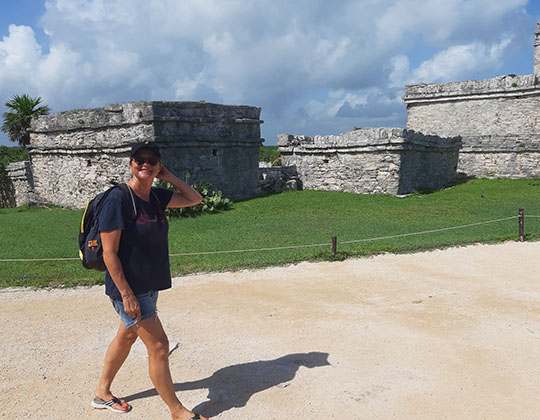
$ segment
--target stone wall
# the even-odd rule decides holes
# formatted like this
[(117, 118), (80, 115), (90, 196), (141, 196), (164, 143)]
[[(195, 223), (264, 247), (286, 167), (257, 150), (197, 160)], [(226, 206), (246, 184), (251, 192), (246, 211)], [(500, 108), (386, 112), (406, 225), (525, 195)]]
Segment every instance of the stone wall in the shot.
[(317, 136), (313, 138), (305, 136), (279, 135), (278, 149), (281, 154), (282, 170), (287, 179), (297, 179), (300, 186), (305, 189), (367, 193), (405, 194), (420, 188), (441, 188), (449, 184), (456, 176), (456, 169), (461, 141), (459, 137), (449, 138), (442, 138), (435, 136), (426, 136), (412, 131), (395, 128), (366, 128), (345, 133), (339, 136)]
[(538, 76), (540, 76), (540, 21), (539, 23), (538, 21), (537, 26), (535, 33), (534, 52), (534, 74)]
[(142, 141), (153, 141), (161, 148), (163, 164), (171, 171), (183, 179), (189, 172), (191, 181), (202, 179), (223, 191), (225, 196), (232, 199), (246, 198), (258, 194), (258, 156), (261, 143), (260, 132), (260, 108), (195, 102), (136, 102), (100, 108), (76, 110), (40, 117), (33, 121), (31, 131), (31, 142), (29, 150), (37, 200), (70, 208), (82, 208), (87, 200), (114, 183), (129, 180), (129, 153), (131, 144)]
[(467, 136), (468, 145), (463, 147), (460, 151), (458, 169), (461, 175), (477, 177), (495, 177), (516, 179), (523, 178), (540, 178), (540, 136), (525, 135), (495, 135)]
[(29, 161), (24, 162), (15, 162), (7, 165), (4, 169), (0, 170), (0, 207), (16, 207), (33, 201), (33, 180)]
[(406, 94), (404, 98), (408, 113), (407, 128), (427, 134), (445, 137), (462, 136), (463, 144), (459, 158), (458, 172), (468, 176), (484, 177), (489, 176), (513, 178), (533, 178), (540, 177), (540, 86), (535, 75), (520, 76), (508, 75), (491, 79), (441, 84), (419, 84), (406, 86)]

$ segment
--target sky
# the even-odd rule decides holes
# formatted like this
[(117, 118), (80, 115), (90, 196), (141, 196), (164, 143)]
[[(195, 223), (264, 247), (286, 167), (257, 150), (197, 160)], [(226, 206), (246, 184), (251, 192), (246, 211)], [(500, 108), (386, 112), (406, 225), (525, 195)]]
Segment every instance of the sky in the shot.
[[(40, 98), (54, 113), (73, 109), (101, 107), (111, 104), (143, 100), (194, 101), (261, 106), (261, 133), (266, 145), (276, 145), (278, 134), (321, 135), (338, 134), (360, 127), (406, 127), (406, 109), (402, 99), (406, 83), (439, 83), (489, 78), (509, 74), (533, 74), (533, 45), (536, 22), (540, 21), (540, 0), (186, 0), (0, 0), (0, 114), (6, 111), (4, 104), (18, 93)], [(0, 145), (14, 146), (5, 133), (0, 133)]]

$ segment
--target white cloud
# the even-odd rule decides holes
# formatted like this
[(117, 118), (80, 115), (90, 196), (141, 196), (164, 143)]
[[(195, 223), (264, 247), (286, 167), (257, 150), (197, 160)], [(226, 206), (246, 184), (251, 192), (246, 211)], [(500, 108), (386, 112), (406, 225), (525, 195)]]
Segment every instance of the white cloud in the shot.
[(204, 73), (199, 73), (192, 78), (184, 77), (183, 79), (179, 79), (174, 82), (175, 94), (175, 99), (180, 100), (192, 100), (196, 97), (198, 90), (201, 86), (201, 82), (205, 79)]
[(497, 31), (509, 26), (508, 19), (512, 13), (523, 8), (529, 0), (428, 0), (398, 0), (392, 2), (392, 6), (387, 8), (380, 16), (376, 17), (377, 40), (380, 47), (391, 43), (406, 44), (415, 43), (420, 36), (426, 44), (437, 45), (462, 39), (464, 34), (471, 34), (485, 36), (497, 36)]
[(454, 46), (438, 53), (431, 59), (424, 62), (416, 69), (413, 72), (410, 82), (414, 83), (423, 82), (445, 82), (466, 79), (482, 70), (498, 68), (502, 63), (504, 49), (510, 44), (511, 40), (505, 39), (498, 43), (488, 46), (477, 42), (467, 45)]
[(23, 26), (9, 25), (9, 35), (0, 42), (0, 80), (3, 84), (10, 80), (16, 80), (20, 74), (27, 74), (33, 72), (37, 63), (41, 58), (41, 48), (35, 39), (34, 32), (29, 26)]
[[(522, 33), (523, 18), (515, 14), (526, 4), (526, 0), (341, 0), (333, 3), (326, 0), (270, 1), (226, 0), (47, 0), (45, 13), (40, 21), (44, 31), (50, 38), (50, 49), (44, 53), (31, 27), (11, 25), (7, 36), (0, 42), (0, 98), (8, 98), (17, 92), (40, 96), (54, 111), (134, 100), (201, 100), (262, 106), (267, 140), (274, 141), (276, 132), (306, 129), (308, 135), (318, 134), (316, 130), (340, 130), (352, 126), (402, 121), (406, 110), (400, 100), (404, 83), (411, 81), (449, 81), (488, 73), (501, 65), (516, 39), (531, 36), (534, 26)], [(427, 45), (430, 53), (418, 54)]]
[(407, 83), (409, 75), (410, 66), (410, 62), (407, 56), (403, 55), (398, 55), (390, 60), (392, 70), (389, 76), (389, 80), (388, 85), (389, 88), (401, 89)]

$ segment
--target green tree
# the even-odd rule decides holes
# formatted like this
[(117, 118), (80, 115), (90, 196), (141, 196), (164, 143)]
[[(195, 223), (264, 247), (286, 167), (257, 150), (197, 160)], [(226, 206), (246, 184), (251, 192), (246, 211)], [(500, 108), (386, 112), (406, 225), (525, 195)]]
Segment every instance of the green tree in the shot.
[(11, 141), (16, 142), (23, 147), (29, 144), (30, 136), (28, 131), (32, 119), (37, 116), (41, 115), (45, 115), (49, 113), (49, 107), (45, 105), (40, 106), (41, 97), (33, 98), (26, 94), (20, 95), (14, 95), (12, 99), (4, 105), (11, 110), (3, 114), (3, 120), (2, 131), (8, 134)]

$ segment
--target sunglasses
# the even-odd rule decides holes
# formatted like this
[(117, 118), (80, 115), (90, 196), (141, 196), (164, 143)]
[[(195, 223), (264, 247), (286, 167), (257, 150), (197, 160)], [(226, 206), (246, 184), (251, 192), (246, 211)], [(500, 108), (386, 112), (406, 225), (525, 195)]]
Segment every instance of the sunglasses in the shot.
[(133, 160), (137, 162), (137, 164), (142, 165), (145, 163), (149, 163), (148, 164), (153, 166), (157, 164), (159, 162), (159, 158), (155, 157), (155, 156), (147, 158), (145, 158), (136, 156), (132, 158), (134, 159)]

